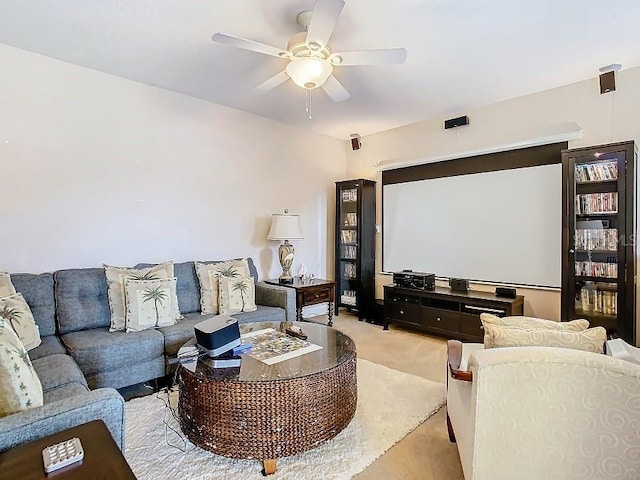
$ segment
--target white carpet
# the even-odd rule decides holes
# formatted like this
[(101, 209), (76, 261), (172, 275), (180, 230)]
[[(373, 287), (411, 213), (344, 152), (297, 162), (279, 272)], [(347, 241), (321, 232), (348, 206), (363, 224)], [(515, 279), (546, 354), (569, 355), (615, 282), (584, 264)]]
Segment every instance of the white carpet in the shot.
[[(356, 414), (350, 425), (333, 439), (314, 449), (295, 456), (278, 459), (277, 472), (268, 478), (276, 479), (349, 479), (366, 468), (372, 462), (438, 410), (445, 401), (445, 385), (359, 359), (357, 364), (358, 384), (358, 404)], [(126, 403), (126, 446), (125, 457), (138, 479), (171, 480), (221, 479), (265, 480), (261, 474), (262, 464), (255, 460), (235, 460), (216, 455), (201, 449), (188, 442), (186, 453), (166, 444), (163, 417), (165, 410), (165, 402), (152, 395), (147, 397), (132, 400)], [(175, 445), (182, 445), (181, 437), (169, 431), (168, 440)], [(178, 423), (168, 415), (172, 426), (179, 431)]]

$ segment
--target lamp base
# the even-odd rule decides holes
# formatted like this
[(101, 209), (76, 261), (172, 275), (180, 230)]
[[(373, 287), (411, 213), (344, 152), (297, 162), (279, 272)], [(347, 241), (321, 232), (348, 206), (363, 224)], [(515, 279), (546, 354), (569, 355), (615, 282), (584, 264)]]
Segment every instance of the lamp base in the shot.
[(293, 277), (279, 277), (279, 279), (278, 279), (280, 284), (293, 284), (294, 282), (294, 281)]
[(283, 270), (279, 278), (279, 284), (293, 284), (293, 277), (290, 270), (293, 262), (294, 256), (294, 246), (290, 244), (288, 240), (285, 240), (283, 244), (281, 244), (278, 251), (280, 263)]

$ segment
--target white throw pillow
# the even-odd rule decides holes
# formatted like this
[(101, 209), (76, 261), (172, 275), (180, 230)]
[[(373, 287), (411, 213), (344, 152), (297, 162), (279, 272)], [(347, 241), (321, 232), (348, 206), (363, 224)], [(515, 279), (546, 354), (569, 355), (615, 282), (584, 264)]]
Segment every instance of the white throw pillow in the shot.
[(125, 278), (126, 323), (126, 331), (130, 332), (173, 325), (176, 321), (177, 300), (176, 291), (176, 278), (152, 280), (137, 280)]
[(10, 274), (5, 272), (0, 272), (0, 298), (5, 297), (12, 295), (16, 293), (16, 291), (12, 283), (10, 278)]
[(548, 329), (525, 329), (517, 327), (503, 326), (487, 324), (485, 328), (485, 335), (489, 336), (493, 348), (528, 346), (541, 346), (565, 348), (581, 350), (597, 353), (602, 353), (607, 337), (606, 330), (602, 327), (596, 327), (581, 331), (572, 331)]
[(248, 312), (257, 310), (255, 299), (255, 283), (253, 277), (248, 277), (235, 278), (219, 276), (219, 306), (220, 314), (231, 315), (237, 313)]
[(22, 345), (28, 350), (32, 350), (41, 344), (41, 340), (38, 326), (35, 322), (34, 318), (29, 306), (21, 293), (17, 293), (0, 299), (0, 318), (4, 319), (20, 339)]
[[(169, 261), (151, 267), (140, 269), (104, 265), (105, 273), (108, 286), (108, 297), (111, 316), (110, 332), (125, 330), (125, 290), (124, 279), (148, 280), (174, 278), (174, 267), (173, 262)], [(178, 311), (177, 319), (181, 318)]]
[(8, 323), (0, 318), (0, 417), (2, 417), (25, 410), (43, 405), (43, 392), (41, 383), (32, 365), (27, 352), (17, 335)]
[(576, 332), (583, 331), (589, 328), (589, 321), (585, 319), (578, 319), (567, 322), (560, 322), (532, 317), (520, 316), (514, 316), (500, 317), (487, 313), (482, 313), (480, 316), (483, 326), (485, 334), (484, 339), (484, 344), (485, 348), (492, 348), (491, 337), (487, 335), (486, 325), (492, 325), (514, 327), (533, 330), (538, 329), (549, 329), (563, 331), (574, 331)]
[(219, 314), (218, 300), (219, 296), (219, 276), (234, 278), (249, 277), (250, 273), (247, 259), (236, 259), (227, 261), (209, 264), (199, 262), (195, 262), (195, 267), (200, 286), (200, 298), (201, 314)]

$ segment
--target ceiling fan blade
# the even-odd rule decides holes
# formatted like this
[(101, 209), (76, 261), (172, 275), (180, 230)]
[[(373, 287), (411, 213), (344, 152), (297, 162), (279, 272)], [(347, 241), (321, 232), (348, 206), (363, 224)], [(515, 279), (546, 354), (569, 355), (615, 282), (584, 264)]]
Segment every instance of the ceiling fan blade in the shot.
[(349, 99), (351, 96), (344, 86), (340, 83), (334, 75), (330, 75), (327, 80), (322, 86), (323, 90), (329, 95), (334, 102), (340, 102)]
[(245, 39), (222, 33), (215, 33), (210, 39), (215, 43), (253, 51), (282, 58), (286, 58), (289, 56), (289, 52), (272, 46), (251, 40)]
[(263, 94), (275, 88), (289, 79), (289, 77), (285, 70), (270, 78), (258, 85), (255, 89), (258, 94)]
[(311, 19), (307, 31), (306, 43), (316, 42), (325, 47), (335, 27), (339, 16), (345, 4), (344, 0), (316, 0)]
[(341, 61), (332, 61), (333, 65), (340, 66), (367, 65), (386, 65), (401, 64), (405, 62), (407, 58), (407, 50), (403, 48), (396, 48), (392, 49), (384, 49), (348, 52), (334, 53), (331, 57), (332, 59), (340, 57)]

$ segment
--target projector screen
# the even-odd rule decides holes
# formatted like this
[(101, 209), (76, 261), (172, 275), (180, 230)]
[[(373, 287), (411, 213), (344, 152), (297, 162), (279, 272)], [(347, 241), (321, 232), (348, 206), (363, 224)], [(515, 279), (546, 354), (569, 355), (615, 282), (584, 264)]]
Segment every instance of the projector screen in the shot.
[(387, 184), (383, 183), (383, 270), (390, 273), (404, 269), (433, 273), (438, 277), (452, 277), (505, 284), (553, 287), (561, 287), (562, 168), (560, 163), (551, 164)]

